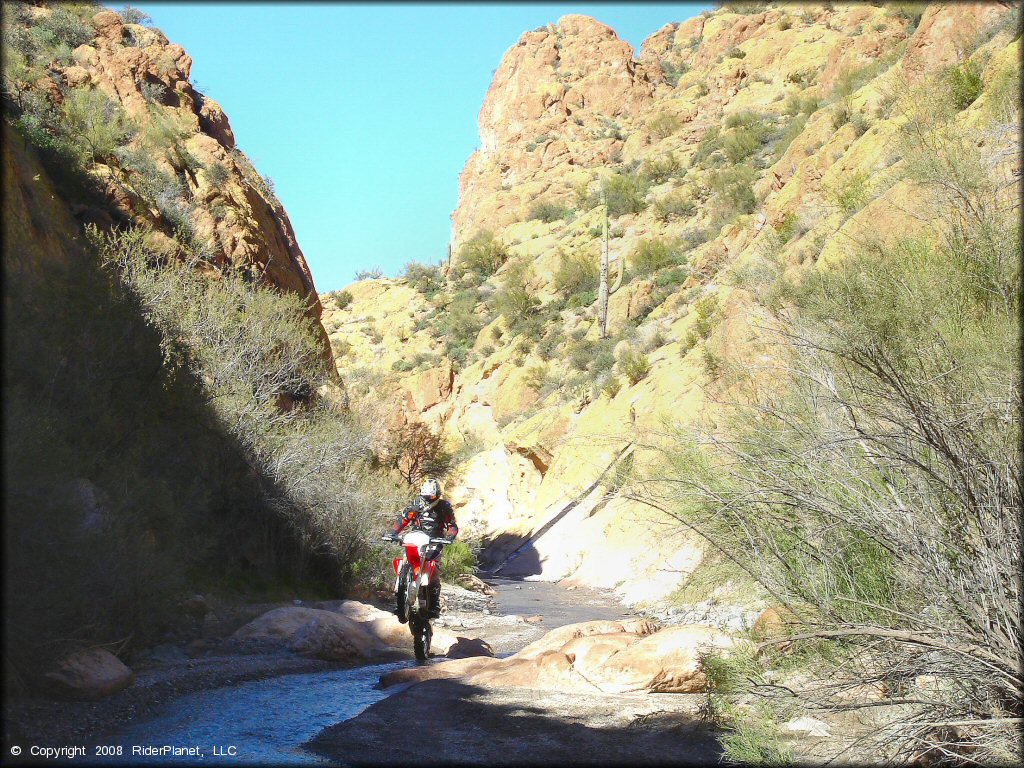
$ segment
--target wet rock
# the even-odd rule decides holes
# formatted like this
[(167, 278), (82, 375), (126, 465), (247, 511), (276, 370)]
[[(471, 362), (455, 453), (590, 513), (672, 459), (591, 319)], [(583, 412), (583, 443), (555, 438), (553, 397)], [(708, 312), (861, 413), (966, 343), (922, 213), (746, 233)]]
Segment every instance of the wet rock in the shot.
[(135, 674), (112, 653), (103, 649), (90, 649), (72, 654), (62, 660), (54, 671), (45, 674), (45, 678), (52, 691), (61, 697), (80, 700), (98, 700), (130, 686), (135, 680)]

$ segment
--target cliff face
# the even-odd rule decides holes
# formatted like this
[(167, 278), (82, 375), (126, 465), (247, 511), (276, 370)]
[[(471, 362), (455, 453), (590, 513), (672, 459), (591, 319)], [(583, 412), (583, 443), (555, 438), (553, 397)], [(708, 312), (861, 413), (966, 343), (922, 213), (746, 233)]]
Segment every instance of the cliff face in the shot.
[[(90, 158), (85, 171), (101, 192), (101, 201), (81, 199), (63, 190), (78, 220), (110, 227), (114, 220), (147, 228), (149, 245), (172, 256), (180, 252), (178, 240), (186, 240), (199, 252), (206, 270), (241, 269), (258, 281), (305, 297), (310, 316), (318, 319), (322, 310), (313, 280), (286, 213), (270, 187), (236, 146), (229, 120), (218, 104), (195, 89), (189, 79), (192, 60), (181, 46), (170, 43), (159, 30), (124, 21), (120, 15), (96, 6), (71, 12), (60, 6), (24, 6), (5, 12), (14, 63), (4, 72), (10, 84), (5, 110), (32, 124), (45, 123), (49, 115), (72, 114), (87, 137), (93, 121), (118, 122), (129, 139), (112, 151), (101, 148)], [(58, 30), (56, 58), (45, 62), (34, 29)], [(82, 96), (97, 93), (107, 97), (109, 105)], [(63, 27), (52, 22), (53, 15), (60, 14)], [(59, 37), (62, 33), (77, 45), (73, 47)], [(73, 34), (63, 30), (74, 24)]]
[[(455, 472), (449, 490), (464, 526), (485, 538), (485, 561), (520, 575), (587, 580), (635, 601), (667, 596), (703, 558), (701, 542), (674, 531), (664, 514), (632, 497), (631, 476), (658, 477), (664, 457), (646, 449), (672, 424), (716, 419), (716, 400), (730, 396), (720, 374), (724, 360), (753, 370), (768, 360), (758, 311), (742, 276), (771, 260), (792, 277), (823, 268), (865, 243), (927, 229), (928, 200), (905, 178), (900, 129), (907, 117), (893, 106), (907, 89), (959, 62), (989, 85), (1006, 72), (1017, 77), (1019, 41), (1007, 5), (929, 5), (921, 17), (880, 5), (771, 4), (758, 13), (735, 13), (727, 7), (656, 31), (636, 54), (607, 27), (587, 17), (571, 16), (524, 35), (504, 56), (479, 114), (481, 144), (461, 173), (459, 205), (453, 215), (454, 266), (442, 288), (418, 278), (365, 281), (348, 287), (351, 304), (325, 299), (325, 322), (340, 370), (363, 383), (361, 392), (393, 402), (401, 423), (422, 423), (471, 455)], [(599, 340), (592, 303), (596, 277), (577, 290), (563, 273), (573, 258), (589, 260), (596, 272), (601, 214), (594, 195), (602, 183), (619, 184), (628, 197), (612, 214), (611, 259), (627, 265), (625, 284), (610, 298), (610, 340)], [(461, 270), (459, 247), (487, 229), (505, 249), (504, 264), (478, 287)], [(457, 317), (470, 317), (469, 352), (450, 375), (447, 358), (465, 353), (451, 345)], [(990, 100), (986, 91), (962, 104), (956, 120), (969, 125)], [(517, 285), (533, 298), (509, 304)], [(979, 151), (989, 151), (992, 140), (980, 135)], [(556, 213), (537, 212), (537, 203), (547, 203)]]

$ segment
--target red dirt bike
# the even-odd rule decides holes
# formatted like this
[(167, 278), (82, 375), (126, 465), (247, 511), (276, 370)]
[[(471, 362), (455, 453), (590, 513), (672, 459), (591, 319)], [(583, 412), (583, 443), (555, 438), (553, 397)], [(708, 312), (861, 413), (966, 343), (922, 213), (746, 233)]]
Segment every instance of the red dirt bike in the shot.
[[(398, 619), (407, 624), (414, 639), (414, 649), (417, 660), (424, 661), (428, 657), (432, 635), (430, 620), (430, 588), (440, 586), (440, 556), (443, 545), (452, 544), (452, 539), (431, 537), (422, 531), (413, 530), (398, 534), (388, 534), (383, 537), (385, 541), (400, 542), (406, 551), (404, 557), (392, 559), (396, 577), (395, 587)], [(442, 546), (435, 551), (427, 551), (438, 545)]]

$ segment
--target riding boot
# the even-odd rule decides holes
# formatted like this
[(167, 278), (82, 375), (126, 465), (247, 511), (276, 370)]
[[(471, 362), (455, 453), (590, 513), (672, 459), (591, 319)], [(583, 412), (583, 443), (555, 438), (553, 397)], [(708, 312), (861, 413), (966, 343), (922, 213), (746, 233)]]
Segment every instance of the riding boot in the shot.
[(430, 618), (439, 618), (440, 614), (440, 584), (430, 586), (429, 590), (430, 604)]

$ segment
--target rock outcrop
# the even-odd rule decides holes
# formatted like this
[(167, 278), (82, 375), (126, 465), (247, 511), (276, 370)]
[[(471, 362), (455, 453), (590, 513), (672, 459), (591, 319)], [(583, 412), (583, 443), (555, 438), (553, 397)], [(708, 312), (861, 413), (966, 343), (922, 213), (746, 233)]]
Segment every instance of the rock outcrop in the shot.
[(518, 652), (505, 659), (464, 659), (411, 670), (388, 672), (380, 678), (383, 686), (420, 682), (431, 679), (460, 679), (468, 685), (486, 688), (522, 688), (579, 693), (695, 693), (706, 689), (707, 681), (699, 663), (699, 653), (710, 650), (728, 650), (734, 641), (727, 635), (707, 626), (680, 626), (661, 629), (647, 621), (608, 622), (595, 621), (559, 627)]
[[(905, 176), (899, 96), (967, 56), (991, 84), (1004, 69), (1019, 76), (1018, 45), (1006, 4), (935, 4), (917, 20), (911, 8), (847, 4), (771, 4), (746, 13), (730, 5), (654, 32), (636, 52), (599, 21), (574, 15), (525, 34), (503, 56), (479, 115), (481, 143), (459, 176), (460, 200), (452, 218), (453, 263), (429, 290), (415, 279), (369, 280), (347, 287), (353, 301), (344, 308), (325, 298), (325, 316), (340, 371), (368, 371), (361, 396), (390, 404), (399, 424), (424, 424), (464, 458), (448, 488), (463, 530), (484, 543), (483, 563), (501, 574), (610, 588), (631, 604), (665, 600), (703, 561), (704, 545), (628, 488), (634, 477), (655, 481), (665, 473), (665, 425), (715, 424), (737, 370), (768, 371), (771, 349), (762, 330), (769, 321), (746, 280), (775, 263), (789, 281), (843, 259), (859, 243), (928, 232), (928, 202)], [(598, 260), (602, 213), (596, 192), (612, 178), (629, 197), (611, 216), (610, 258), (627, 262), (627, 280), (609, 301), (609, 342), (598, 338), (592, 294), (554, 279), (570, 258)], [(460, 246), (487, 229), (504, 249), (505, 262), (481, 283), (461, 274)], [(456, 294), (478, 323), (458, 347), (447, 321)], [(675, 248), (672, 264), (649, 270), (638, 263), (638, 252), (655, 242)], [(500, 312), (496, 299), (512, 287), (533, 297), (528, 312)], [(985, 95), (962, 111), (959, 121), (973, 121), (985, 107)]]
[[(18, 82), (17, 87), (48, 100), (57, 108), (75, 93), (97, 92), (106, 96), (121, 113), (132, 138), (115, 152), (98, 155), (86, 171), (102, 191), (109, 214), (86, 200), (71, 203), (80, 221), (112, 226), (115, 221), (134, 223), (150, 231), (148, 245), (173, 256), (179, 251), (174, 239), (186, 239), (204, 251), (202, 260), (212, 269), (238, 269), (255, 280), (302, 296), (310, 316), (319, 322), (322, 309), (311, 274), (287, 215), (270, 186), (236, 145), (229, 121), (219, 104), (195, 88), (190, 79), (192, 60), (180, 45), (173, 44), (157, 29), (125, 22), (120, 15), (96, 5), (96, 12), (86, 23), (94, 38), (74, 48), (68, 61), (51, 63), (48, 78), (34, 82)], [(47, 6), (25, 6), (32, 24), (55, 12)], [(331, 359), (329, 342), (320, 325), (325, 359)]]

